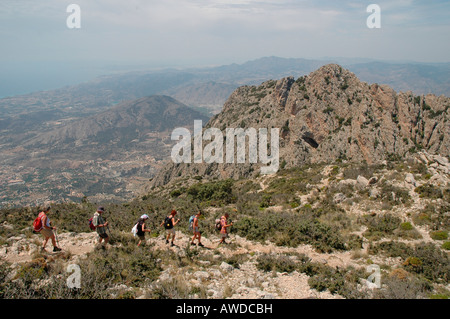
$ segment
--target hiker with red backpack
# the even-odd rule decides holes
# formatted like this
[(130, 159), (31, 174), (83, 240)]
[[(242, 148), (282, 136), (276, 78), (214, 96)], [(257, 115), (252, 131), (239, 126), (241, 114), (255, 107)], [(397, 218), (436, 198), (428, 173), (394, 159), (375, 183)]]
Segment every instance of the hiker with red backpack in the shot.
[(47, 215), (50, 211), (51, 207), (47, 207), (47, 208), (40, 212), (38, 216), (33, 223), (33, 227), (35, 232), (41, 233), (44, 237), (43, 245), (41, 249), (42, 253), (46, 251), (45, 248), (49, 239), (51, 239), (53, 246), (53, 252), (61, 251), (61, 249), (57, 246), (55, 234), (54, 234), (53, 230), (56, 230), (56, 227), (53, 227), (51, 221)]

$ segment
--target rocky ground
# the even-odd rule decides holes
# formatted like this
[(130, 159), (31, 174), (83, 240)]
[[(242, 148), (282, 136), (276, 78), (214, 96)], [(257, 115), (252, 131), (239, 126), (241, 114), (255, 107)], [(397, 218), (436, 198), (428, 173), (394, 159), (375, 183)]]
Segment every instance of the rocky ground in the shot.
[[(292, 252), (305, 253), (316, 261), (335, 266), (345, 267), (351, 264), (356, 264), (352, 261), (350, 252), (339, 254), (318, 254), (309, 246), (304, 246), (293, 249), (277, 247), (270, 242), (263, 244), (253, 242), (232, 234), (231, 233), (227, 245), (218, 245), (219, 239), (216, 235), (209, 238), (203, 238), (202, 242), (206, 247), (191, 246), (190, 250), (196, 250), (200, 256), (200, 263), (193, 269), (176, 268), (169, 263), (162, 266), (164, 270), (154, 284), (157, 285), (175, 278), (184, 280), (187, 286), (196, 287), (205, 286), (207, 298), (256, 299), (271, 299), (275, 298), (292, 299), (315, 298), (341, 298), (328, 292), (320, 292), (310, 289), (307, 281), (309, 276), (297, 272), (289, 273), (266, 273), (256, 268), (256, 257), (263, 253), (272, 254)], [(13, 269), (23, 263), (31, 261), (41, 246), (41, 237), (34, 234), (31, 239), (22, 235), (9, 238), (8, 244), (1, 248), (0, 253), (1, 259), (12, 264)], [(67, 233), (59, 234), (58, 241), (64, 252), (69, 253), (71, 257), (66, 264), (76, 263), (78, 259), (87, 258), (88, 254), (96, 249), (97, 234), (93, 233)], [(148, 239), (146, 243), (146, 248), (154, 250), (171, 250), (183, 258), (186, 254), (186, 249), (190, 238), (177, 230), (174, 248), (166, 244), (164, 236)], [(246, 254), (251, 257), (238, 268), (224, 262), (217, 266), (210, 266), (210, 260), (242, 254)], [(50, 241), (47, 245), (48, 256), (55, 256), (58, 254), (50, 252), (52, 247)], [(145, 297), (146, 290), (143, 290), (141, 297)], [(114, 250), (117, 245), (107, 247)]]
[[(309, 276), (296, 271), (290, 272), (264, 271), (258, 268), (258, 258), (264, 255), (289, 258), (295, 262), (301, 255), (309, 257), (312, 262), (338, 269), (365, 269), (371, 264), (377, 264), (391, 271), (401, 267), (404, 262), (401, 258), (370, 254), (368, 246), (391, 240), (392, 238), (367, 239), (365, 226), (360, 224), (352, 233), (363, 238), (362, 249), (336, 250), (331, 253), (320, 253), (310, 245), (302, 244), (296, 247), (278, 246), (269, 241), (263, 242), (249, 240), (231, 232), (227, 245), (219, 245), (219, 238), (216, 233), (202, 238), (203, 247), (189, 245), (191, 237), (179, 229), (176, 233), (175, 247), (166, 244), (164, 235), (148, 236), (145, 244), (142, 248), (161, 253), (157, 261), (162, 270), (158, 278), (146, 287), (139, 289), (135, 296), (139, 298), (149, 298), (155, 289), (166, 289), (170, 286), (177, 285), (178, 289), (192, 291), (192, 298), (243, 299), (265, 298), (288, 299), (318, 298), (322, 299), (344, 298), (338, 294), (332, 294), (327, 290), (320, 292), (311, 288), (308, 282)], [(371, 214), (383, 214), (388, 212), (412, 224), (416, 233), (413, 237), (395, 237), (396, 241), (414, 245), (418, 243), (432, 243), (441, 249), (443, 241), (434, 239), (430, 236), (431, 230), (427, 224), (422, 225), (414, 223), (414, 217), (429, 204), (441, 204), (445, 198), (426, 198), (417, 192), (417, 186), (430, 185), (440, 189), (446, 189), (449, 184), (449, 173), (450, 165), (447, 158), (422, 152), (418, 152), (416, 162), (425, 164), (428, 172), (426, 178), (418, 174), (403, 172), (394, 179), (391, 170), (379, 170), (368, 178), (359, 175), (355, 178), (344, 179), (341, 173), (332, 177), (333, 165), (325, 165), (322, 172), (323, 178), (315, 185), (310, 188), (310, 193), (299, 196), (300, 205), (309, 205), (311, 196), (317, 196), (317, 190), (336, 185), (350, 184), (356, 189), (370, 195), (367, 200), (358, 200), (340, 192), (334, 193), (333, 201), (345, 210), (346, 214), (355, 218)], [(3, 240), (0, 249), (0, 262), (6, 261), (17, 271), (20, 265), (33, 260), (38, 254), (43, 241), (41, 235), (31, 234), (29, 230), (20, 232)], [(87, 258), (97, 248), (97, 236), (95, 232), (84, 233), (65, 232), (57, 234), (58, 243), (67, 257), (64, 262), (68, 265)], [(380, 195), (382, 181), (389, 178), (392, 184), (408, 192), (411, 199), (409, 205), (396, 205), (384, 210), (376, 200)], [(270, 178), (264, 176), (255, 181), (262, 187), (257, 191), (262, 192), (269, 188)], [(4, 221), (0, 226), (13, 234), (14, 226)], [(52, 246), (50, 241), (47, 245), (47, 259), (51, 260), (56, 254), (51, 252)], [(107, 248), (112, 251), (123, 245), (119, 240)], [(284, 206), (273, 206), (269, 209), (274, 212), (286, 210)], [(173, 260), (178, 258), (191, 261), (182, 266)], [(124, 285), (115, 288), (125, 291), (137, 289)], [(121, 232), (122, 238), (128, 238), (133, 242), (131, 233)], [(445, 224), (449, 217), (447, 212), (443, 218)], [(315, 201), (312, 205), (320, 205), (321, 201)], [(366, 284), (361, 281), (361, 289)], [(446, 290), (450, 288), (446, 283)]]

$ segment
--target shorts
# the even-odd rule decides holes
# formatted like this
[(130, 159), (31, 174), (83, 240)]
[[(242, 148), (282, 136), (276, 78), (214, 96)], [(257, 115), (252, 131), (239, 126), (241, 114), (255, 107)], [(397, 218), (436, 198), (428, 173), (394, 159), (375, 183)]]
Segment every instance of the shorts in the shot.
[(168, 235), (175, 235), (175, 229), (173, 228), (169, 229), (166, 229)]
[(228, 234), (226, 233), (221, 233), (221, 238), (227, 238), (228, 236)]
[(141, 241), (145, 240), (145, 235), (138, 235), (138, 237)]
[(199, 227), (195, 227), (193, 230), (194, 233), (199, 233)]
[(49, 238), (53, 236), (54, 234), (52, 230), (53, 229), (48, 229), (44, 228), (40, 231), (41, 233), (45, 238)]
[(105, 239), (109, 237), (107, 233), (102, 233), (104, 234), (98, 234), (100, 238), (101, 238)]

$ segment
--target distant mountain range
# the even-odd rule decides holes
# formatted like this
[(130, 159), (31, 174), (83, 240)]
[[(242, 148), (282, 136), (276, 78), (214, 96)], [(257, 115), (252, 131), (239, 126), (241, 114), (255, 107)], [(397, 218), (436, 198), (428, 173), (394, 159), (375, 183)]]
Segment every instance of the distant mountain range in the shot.
[(295, 58), (266, 57), (240, 64), (234, 64), (216, 67), (184, 69), (183, 70), (169, 69), (153, 71), (132, 72), (99, 77), (94, 80), (74, 86), (59, 89), (0, 99), (0, 118), (26, 116), (49, 116), (48, 111), (59, 111), (64, 118), (99, 112), (123, 101), (135, 99), (156, 94), (169, 95), (189, 106), (205, 108), (212, 113), (218, 113), (229, 95), (238, 87), (244, 85), (255, 85), (271, 79), (277, 79), (288, 76), (299, 77), (307, 74), (324, 65), (336, 62), (353, 72), (363, 81), (370, 83), (387, 84), (397, 91), (412, 91), (416, 94), (433, 94), (450, 96), (450, 63), (435, 64), (415, 63), (393, 63), (347, 59), (316, 60)]
[(54, 121), (46, 131), (33, 130), (29, 127), (21, 127), (28, 134), (3, 136), (4, 143), (0, 146), (1, 177), (0, 184), (0, 203), (17, 205), (36, 204), (51, 200), (64, 201), (78, 201), (86, 196), (92, 200), (105, 201), (131, 199), (139, 188), (151, 178), (169, 156), (172, 144), (171, 133), (174, 128), (181, 127), (191, 129), (195, 120), (209, 121), (207, 117), (170, 97), (155, 95), (121, 103), (108, 110), (66, 123), (62, 121)]
[(154, 95), (152, 96), (124, 102), (108, 110), (99, 113), (56, 128), (50, 131), (39, 134), (35, 137), (25, 141), (21, 144), (27, 149), (46, 148), (58, 149), (59, 152), (67, 150), (71, 152), (76, 152), (86, 158), (86, 152), (94, 152), (100, 154), (102, 158), (107, 157), (114, 154), (114, 148), (118, 148), (118, 151), (137, 149), (136, 145), (148, 141), (148, 136), (153, 133), (170, 132), (178, 126), (189, 127), (193, 125), (194, 120), (208, 121), (207, 117), (170, 97)]
[[(205, 124), (213, 115), (220, 113), (227, 100), (238, 87), (253, 86), (257, 88), (269, 80), (290, 77), (294, 79), (302, 77), (334, 61), (270, 57), (266, 57), (245, 63), (214, 67), (178, 70), (172, 69), (136, 72), (104, 76), (75, 86), (0, 99), (0, 163), (2, 167), (2, 185), (12, 185), (18, 189), (12, 190), (3, 188), (5, 196), (0, 196), (0, 201), (11, 202), (18, 198), (25, 198), (29, 193), (42, 194), (42, 198), (76, 198), (80, 196), (104, 193), (113, 198), (123, 198), (131, 195), (135, 188), (126, 189), (133, 177), (140, 176), (148, 180), (161, 166), (162, 160), (166, 158), (170, 143), (168, 132), (175, 126), (191, 126), (194, 119), (202, 119)], [(395, 91), (413, 91), (405, 95), (414, 97), (427, 93), (450, 96), (450, 64), (397, 63), (345, 60), (343, 65), (362, 81), (370, 83), (387, 84)], [(46, 193), (41, 193), (44, 184), (51, 181), (57, 182), (63, 190)], [(444, 111), (427, 100), (420, 98), (416, 105), (432, 106), (433, 116)], [(347, 96), (351, 102), (355, 103), (356, 96)], [(312, 99), (318, 92), (308, 92)], [(241, 114), (234, 115), (241, 120), (238, 124), (242, 123)], [(64, 195), (72, 192), (76, 195), (69, 197)], [(71, 183), (74, 179), (78, 180), (77, 184)], [(332, 109), (338, 105), (328, 105)], [(35, 189), (37, 183), (43, 184)]]

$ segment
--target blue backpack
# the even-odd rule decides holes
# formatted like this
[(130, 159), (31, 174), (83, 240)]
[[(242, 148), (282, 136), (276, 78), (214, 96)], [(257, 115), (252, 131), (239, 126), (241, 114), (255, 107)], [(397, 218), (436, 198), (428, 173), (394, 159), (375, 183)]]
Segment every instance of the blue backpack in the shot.
[(189, 230), (192, 231), (193, 231), (193, 222), (194, 224), (195, 215), (192, 215), (189, 219)]

